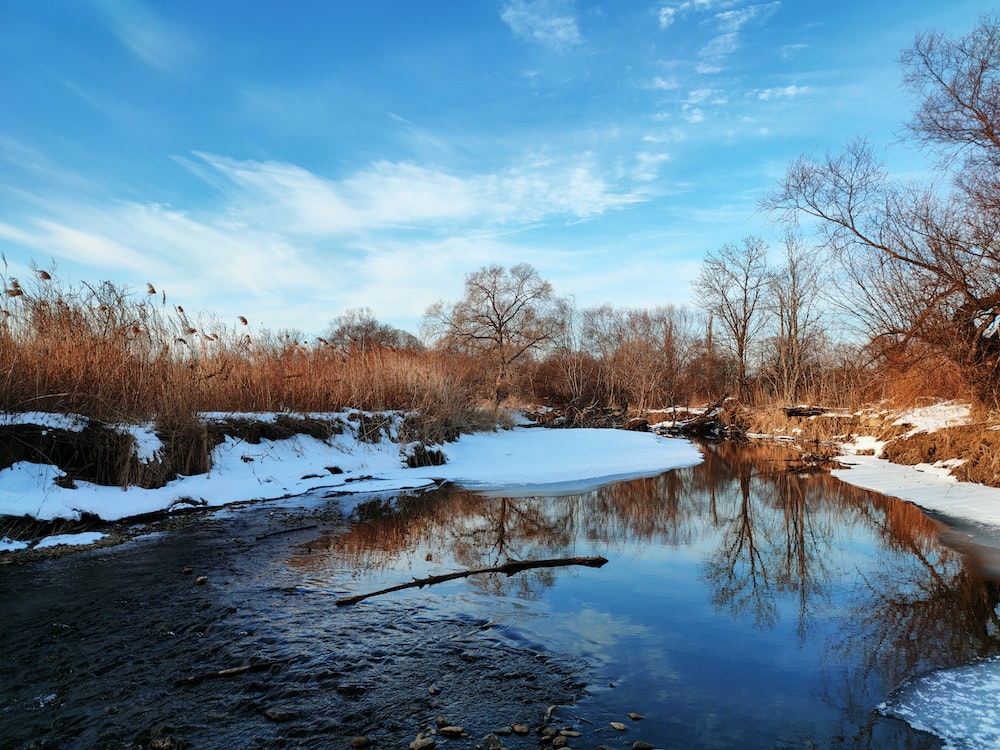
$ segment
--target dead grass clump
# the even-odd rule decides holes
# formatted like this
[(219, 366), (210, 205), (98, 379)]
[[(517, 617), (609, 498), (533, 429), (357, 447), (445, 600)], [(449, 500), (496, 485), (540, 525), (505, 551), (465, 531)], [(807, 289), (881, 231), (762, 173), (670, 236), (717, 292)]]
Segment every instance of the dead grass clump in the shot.
[(845, 436), (858, 432), (861, 422), (857, 415), (835, 410), (812, 416), (788, 416), (783, 405), (772, 404), (747, 410), (744, 420), (748, 426), (747, 432), (791, 439), (797, 442), (826, 444), (842, 440)]
[(135, 440), (131, 435), (92, 421), (83, 430), (69, 430), (30, 424), (13, 424), (0, 427), (0, 470), (21, 461), (54, 466), (64, 473), (54, 481), (64, 487), (74, 487), (77, 480), (108, 486), (137, 486), (148, 487), (163, 486), (157, 468), (149, 466), (136, 457)]
[(967, 425), (920, 433), (907, 437), (898, 437), (888, 442), (883, 450), (883, 456), (895, 463), (910, 465), (956, 460), (963, 462), (952, 469), (952, 473), (957, 479), (991, 486), (1000, 486), (1000, 432), (981, 425)]

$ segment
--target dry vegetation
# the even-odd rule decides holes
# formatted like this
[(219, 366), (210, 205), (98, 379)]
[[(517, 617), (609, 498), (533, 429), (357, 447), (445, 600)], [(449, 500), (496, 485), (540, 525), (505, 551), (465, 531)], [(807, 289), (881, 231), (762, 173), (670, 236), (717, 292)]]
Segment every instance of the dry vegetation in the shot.
[(883, 452), (884, 457), (896, 463), (911, 465), (944, 461), (957, 461), (951, 472), (958, 480), (1000, 487), (1000, 430), (981, 424), (944, 428), (937, 431), (898, 438), (888, 443)]
[(254, 331), (242, 316), (231, 325), (191, 315), (150, 285), (139, 295), (109, 283), (68, 287), (42, 269), (30, 283), (4, 279), (4, 303), (0, 309), (0, 410), (7, 412), (45, 412), (82, 415), (96, 425), (151, 423), (168, 447), (169, 456), (155, 478), (142, 476), (127, 435), (114, 440), (52, 431), (31, 441), (9, 428), (1, 466), (19, 458), (28, 445), (71, 462), (104, 466), (91, 472), (104, 484), (156, 484), (175, 473), (193, 473), (207, 469), (209, 452), (219, 438), (199, 415), (205, 412), (330, 412), (352, 409), (371, 411), (404, 410), (415, 415), (404, 424), (403, 439), (435, 443), (495, 421), (496, 416), (477, 407), (468, 378), (456, 369), (456, 360), (429, 352), (383, 347), (352, 348), (320, 343), (306, 345), (291, 334)]

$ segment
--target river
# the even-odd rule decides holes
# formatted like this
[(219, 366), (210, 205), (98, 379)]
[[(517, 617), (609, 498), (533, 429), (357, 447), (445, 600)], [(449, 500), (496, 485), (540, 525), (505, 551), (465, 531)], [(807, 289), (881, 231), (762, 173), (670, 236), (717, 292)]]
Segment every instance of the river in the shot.
[[(140, 529), (128, 543), (0, 568), (0, 748), (347, 747), (363, 735), (373, 747), (405, 747), (424, 731), (442, 747), (536, 748), (561, 729), (569, 748), (630, 747), (637, 740), (658, 748), (939, 748), (942, 742), (874, 709), (899, 685), (913, 676), (1000, 653), (997, 585), (970, 559), (940, 541), (944, 526), (907, 504), (850, 486), (795, 462), (791, 453), (775, 447), (706, 444), (703, 464), (570, 497), (499, 497), (446, 488), (423, 494), (339, 498), (311, 496), (187, 516)], [(337, 606), (337, 598), (374, 591), (420, 577), (519, 560), (594, 555), (609, 559), (604, 567), (545, 568), (511, 575), (484, 574)], [(466, 736), (446, 739), (440, 724), (461, 726)]]

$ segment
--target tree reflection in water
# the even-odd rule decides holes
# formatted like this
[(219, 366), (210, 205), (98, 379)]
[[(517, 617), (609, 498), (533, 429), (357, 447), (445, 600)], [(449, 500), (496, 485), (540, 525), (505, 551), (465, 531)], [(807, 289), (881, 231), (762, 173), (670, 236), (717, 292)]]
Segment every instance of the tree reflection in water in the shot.
[[(448, 487), (423, 495), (373, 500), (358, 507), (347, 532), (335, 531), (298, 550), (288, 562), (318, 584), (359, 591), (424, 575), (503, 564), (509, 560), (598, 554), (639, 567), (654, 579), (662, 569), (664, 587), (672, 564), (669, 551), (700, 556), (701, 585), (718, 616), (764, 632), (791, 625), (795, 641), (786, 648), (821, 649), (827, 670), (817, 689), (839, 711), (841, 726), (827, 730), (851, 746), (875, 746), (871, 709), (883, 693), (913, 674), (1000, 652), (997, 585), (972, 573), (960, 554), (939, 543), (940, 526), (913, 506), (843, 484), (826, 474), (795, 465), (795, 454), (782, 448), (707, 444), (703, 464), (651, 478), (613, 484), (581, 495), (565, 497), (490, 497)], [(539, 600), (566, 574), (565, 570), (548, 569), (512, 576), (477, 576), (457, 585), (464, 592), (523, 600)], [(600, 592), (602, 573), (592, 572), (595, 599), (611, 599), (617, 592)], [(628, 621), (629, 612), (612, 614)]]

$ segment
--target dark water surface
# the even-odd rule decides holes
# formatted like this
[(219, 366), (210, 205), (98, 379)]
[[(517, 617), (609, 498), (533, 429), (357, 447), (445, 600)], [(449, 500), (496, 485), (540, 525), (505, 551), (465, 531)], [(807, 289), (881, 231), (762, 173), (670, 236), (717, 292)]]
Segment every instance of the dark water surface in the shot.
[[(705, 445), (706, 461), (699, 466), (570, 497), (484, 497), (448, 488), (418, 497), (370, 498), (345, 516), (337, 499), (305, 498), (188, 518), (183, 525), (115, 547), (0, 568), (0, 748), (348, 747), (349, 738), (367, 734), (375, 747), (404, 747), (439, 717), (465, 728), (468, 738), (438, 740), (438, 747), (473, 748), (491, 731), (515, 723), (575, 728), (569, 747), (629, 747), (639, 739), (660, 748), (938, 748), (941, 743), (873, 710), (897, 685), (913, 675), (999, 653), (998, 587), (956, 552), (938, 542), (943, 527), (906, 504), (845, 485), (825, 474), (798, 471), (779, 448)], [(353, 607), (335, 607), (337, 597), (380, 589), (418, 577), (524, 559), (591, 555), (609, 558), (604, 568), (550, 568), (508, 576), (489, 574), (372, 598)], [(538, 734), (501, 736), (510, 749), (539, 747)]]

